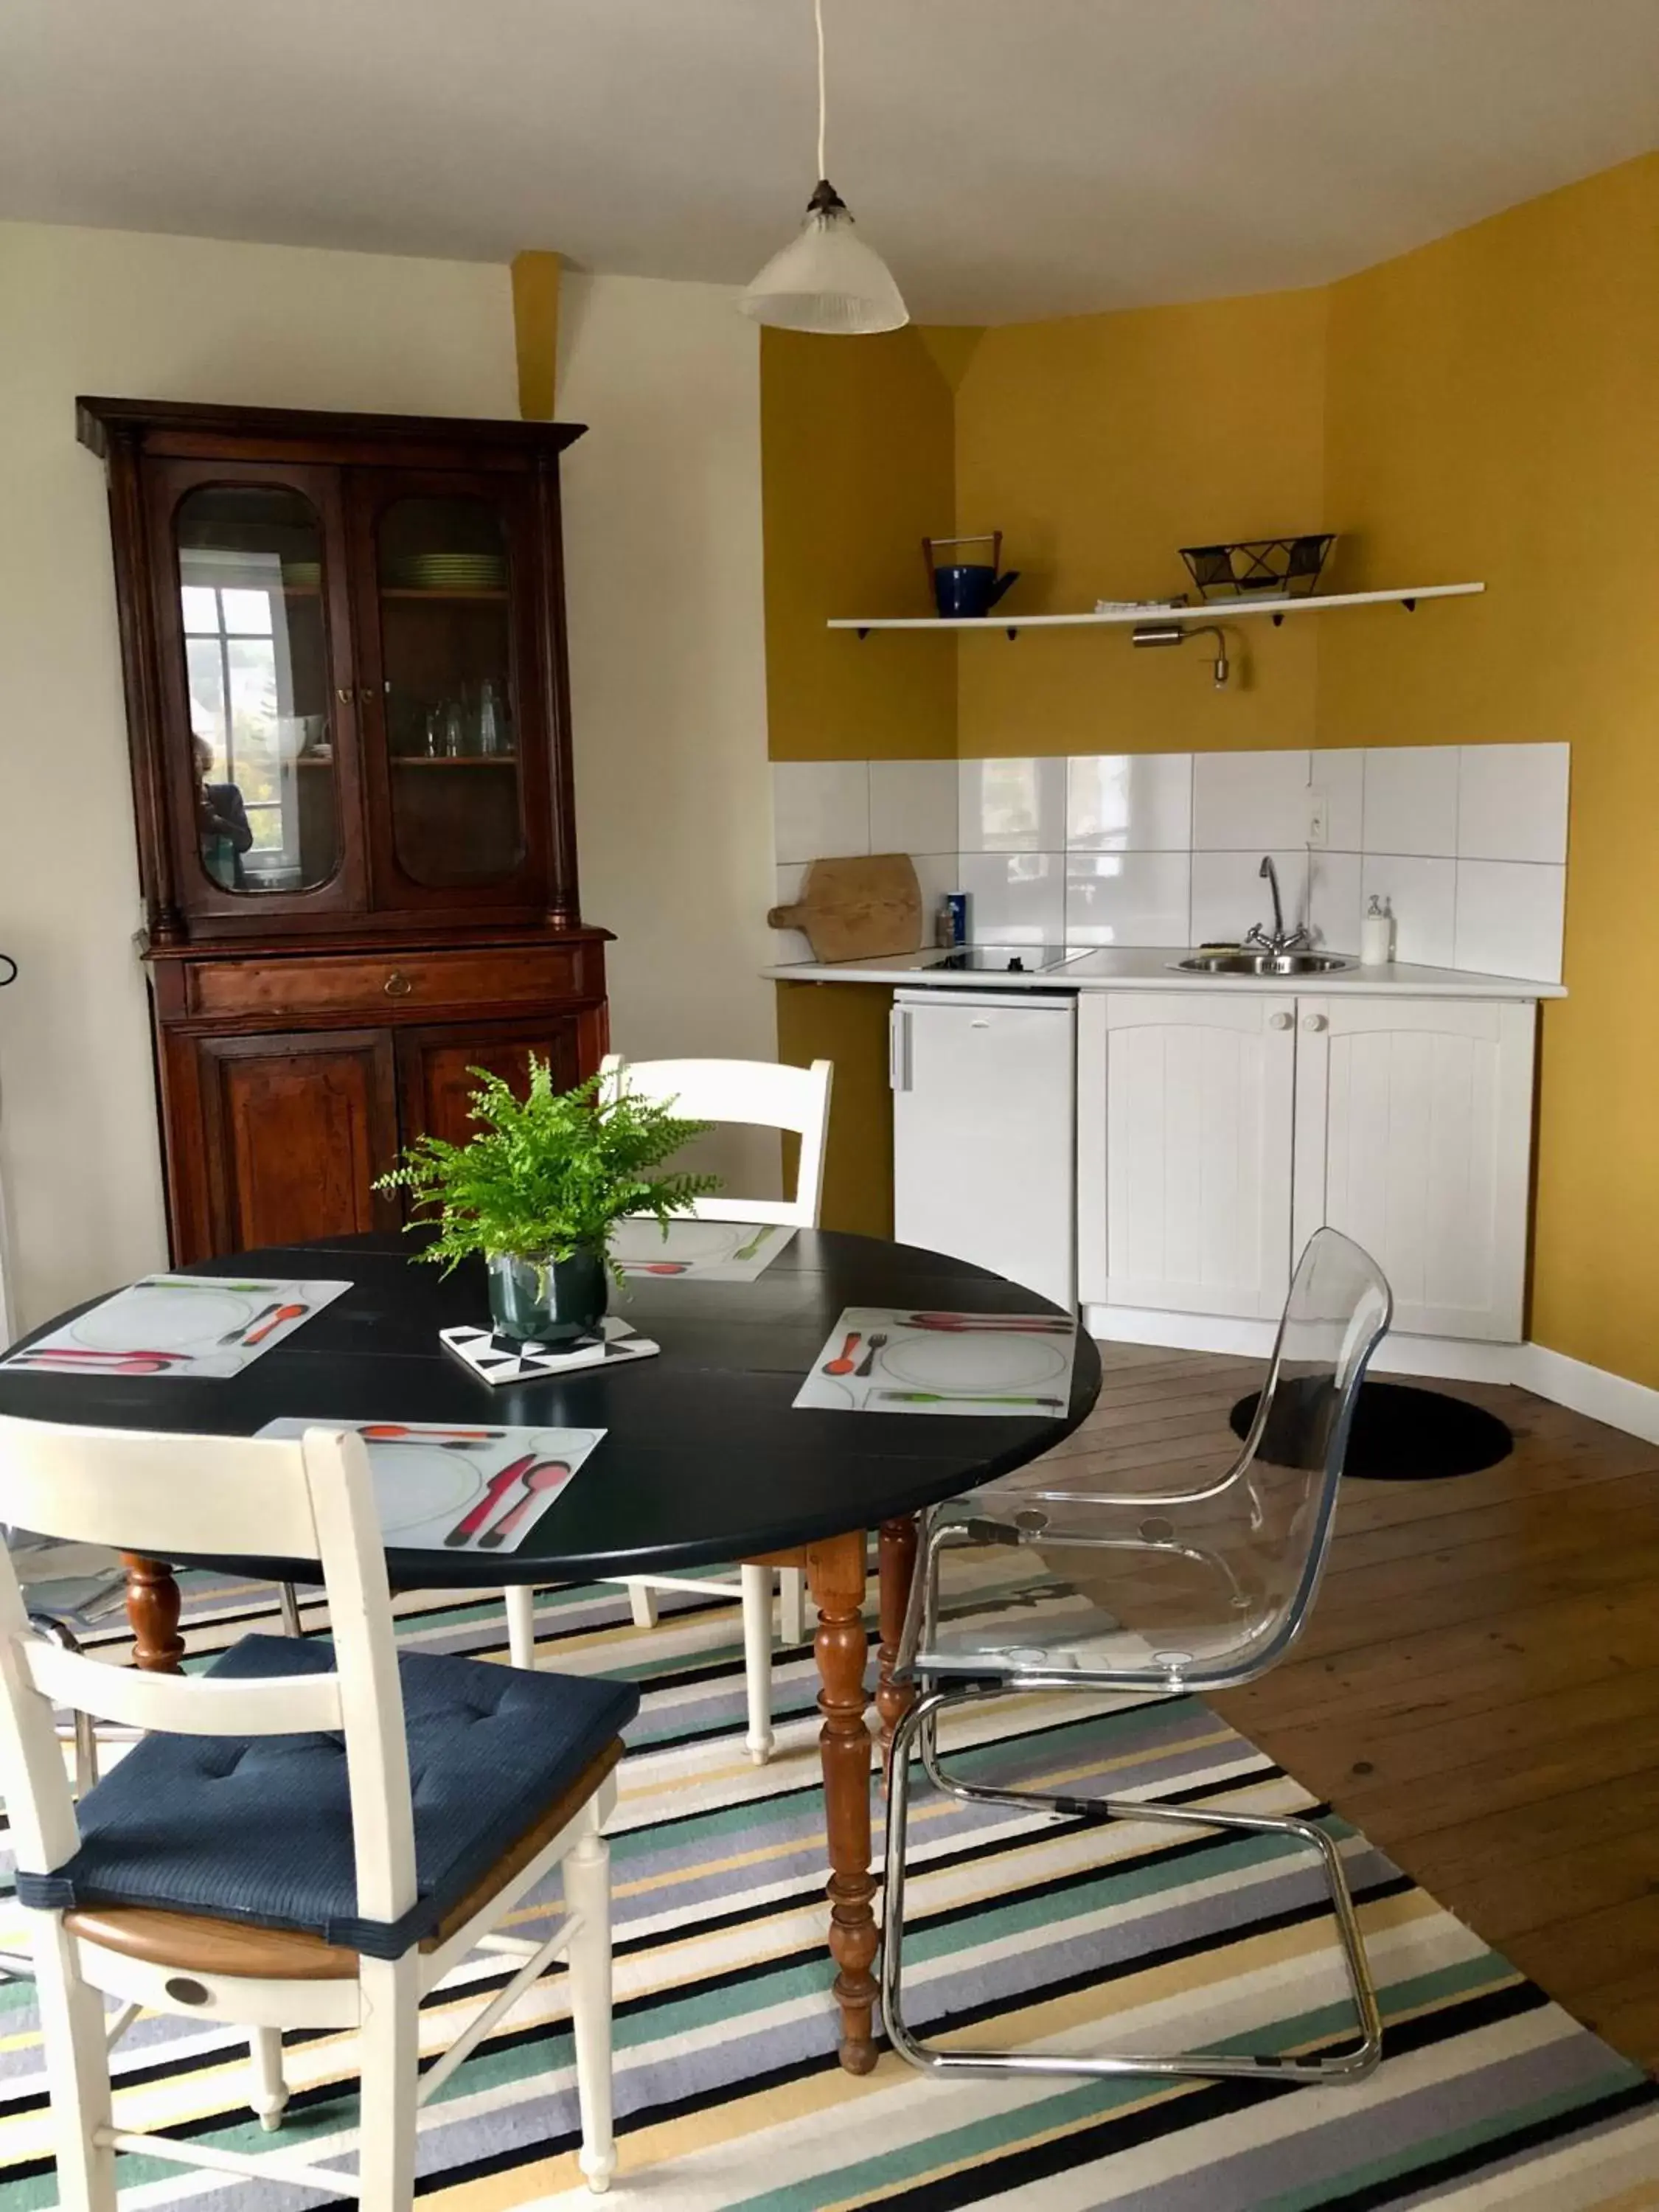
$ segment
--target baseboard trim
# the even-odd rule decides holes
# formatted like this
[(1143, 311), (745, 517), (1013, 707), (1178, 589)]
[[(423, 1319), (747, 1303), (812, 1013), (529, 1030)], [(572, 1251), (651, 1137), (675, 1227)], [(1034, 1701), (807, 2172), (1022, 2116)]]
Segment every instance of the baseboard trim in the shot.
[[(1530, 1341), (1508, 1344), (1390, 1334), (1380, 1347), (1373, 1366), (1379, 1372), (1439, 1379), (1511, 1384), (1659, 1446), (1659, 1391)], [(1097, 1340), (1265, 1358), (1272, 1349), (1278, 1322), (1259, 1318), (1218, 1316), (1087, 1304), (1083, 1309), (1084, 1327)]]
[[(1276, 1319), (1208, 1316), (1090, 1304), (1084, 1308), (1085, 1327), (1098, 1340), (1261, 1358), (1271, 1352), (1278, 1325)], [(1530, 1382), (1523, 1370), (1530, 1346), (1391, 1334), (1383, 1340), (1374, 1364), (1376, 1371), (1454, 1380), (1509, 1383)]]
[(1534, 1342), (1523, 1347), (1528, 1356), (1526, 1386), (1541, 1396), (1652, 1443), (1659, 1444), (1659, 1391), (1582, 1362)]

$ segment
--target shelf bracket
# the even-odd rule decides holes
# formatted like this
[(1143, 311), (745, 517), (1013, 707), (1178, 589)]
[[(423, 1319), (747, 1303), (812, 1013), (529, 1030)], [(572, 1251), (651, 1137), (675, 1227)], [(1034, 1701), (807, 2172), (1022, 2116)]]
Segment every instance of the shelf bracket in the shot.
[(1006, 637), (1009, 641), (1013, 641), (1017, 639), (1018, 633), (1018, 627), (1011, 626), (1006, 629)]
[(1407, 612), (1414, 613), (1417, 610), (1418, 600), (1413, 597), (1409, 597), (1402, 599), (1400, 603)]
[(1276, 629), (1282, 628), (1284, 618), (1283, 613), (1275, 613), (1271, 617), (1273, 626)]
[(858, 627), (856, 635), (860, 642), (866, 641), (870, 634), (868, 627)]

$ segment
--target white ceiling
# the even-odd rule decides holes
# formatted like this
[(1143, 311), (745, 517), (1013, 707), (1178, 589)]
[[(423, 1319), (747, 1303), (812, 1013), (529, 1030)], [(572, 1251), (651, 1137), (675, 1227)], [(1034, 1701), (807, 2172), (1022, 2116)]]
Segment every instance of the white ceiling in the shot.
[[(826, 0), (830, 70), (830, 173), (925, 321), (1003, 320), (1319, 283), (1659, 144), (1659, 0)], [(741, 283), (791, 233), (814, 179), (811, 0), (38, 0), (0, 5), (0, 216), (495, 261), (541, 246), (600, 270)]]

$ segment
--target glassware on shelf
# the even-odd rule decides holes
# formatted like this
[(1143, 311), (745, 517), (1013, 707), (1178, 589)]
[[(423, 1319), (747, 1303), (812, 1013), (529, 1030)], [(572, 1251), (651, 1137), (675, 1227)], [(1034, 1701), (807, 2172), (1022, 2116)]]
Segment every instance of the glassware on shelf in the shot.
[(466, 751), (465, 709), (459, 699), (452, 699), (444, 708), (443, 742), (443, 755), (447, 759), (461, 758)]
[(480, 686), (477, 722), (479, 755), (495, 758), (507, 751), (503, 711), (494, 678), (485, 678)]

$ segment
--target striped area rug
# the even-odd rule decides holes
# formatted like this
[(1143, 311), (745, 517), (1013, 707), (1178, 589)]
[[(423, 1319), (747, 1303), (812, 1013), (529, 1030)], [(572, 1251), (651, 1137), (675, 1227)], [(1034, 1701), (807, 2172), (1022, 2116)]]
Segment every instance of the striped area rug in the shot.
[[(691, 1598), (641, 1634), (616, 1589), (565, 1588), (540, 1594), (542, 1663), (637, 1678), (645, 1692), (613, 1830), (620, 2168), (612, 2201), (677, 2212), (816, 2212), (873, 2204), (932, 2212), (989, 2204), (1030, 2212), (1349, 2212), (1432, 2205), (1444, 2212), (1631, 2212), (1659, 2205), (1659, 2087), (1583, 2029), (1352, 1831), (1329, 1821), (1343, 1844), (1382, 1992), (1389, 2055), (1369, 2084), (1313, 2090), (1236, 2084), (926, 2080), (886, 2053), (872, 2077), (854, 2081), (836, 2066), (823, 1941), (823, 1837), (810, 1653), (781, 1654), (775, 1674), (778, 1753), (757, 1770), (744, 1748), (738, 1612)], [(1087, 2048), (1311, 2047), (1340, 2043), (1349, 2022), (1316, 1874), (1273, 1842), (1122, 1823), (1083, 1830), (940, 1800), (922, 1784), (916, 1794), (908, 1988), (912, 2018), (959, 2039)], [(574, 2161), (575, 2100), (568, 2018), (558, 1975), (526, 1996), (422, 2115), (419, 2191), (434, 2212), (499, 2212), (591, 2205)], [(1309, 1795), (1200, 1703), (1033, 1699), (981, 1711), (952, 1745), (963, 1770), (1196, 1804), (1303, 1810)], [(180, 2130), (249, 2152), (266, 2142), (246, 2108), (246, 2046), (208, 2024), (143, 2018), (116, 2051), (118, 2120)], [(29, 1986), (0, 1986), (0, 2212), (55, 2203), (41, 2055)], [(326, 2161), (356, 2120), (351, 2039), (289, 2037), (287, 2139)], [(122, 2212), (188, 2203), (201, 2212), (285, 2212), (317, 2197), (122, 2156)], [(505, 1660), (500, 1604), (425, 1595), (399, 1601), (411, 1644)], [(187, 1590), (186, 1633), (198, 1659), (268, 1619), (268, 1589), (195, 1578)], [(437, 2051), (471, 1998), (447, 1994), (429, 2006), (425, 2044)], [(0, 1915), (0, 1941), (15, 1942), (21, 1914)], [(498, 1987), (497, 1971), (480, 1968), (472, 1994)]]

